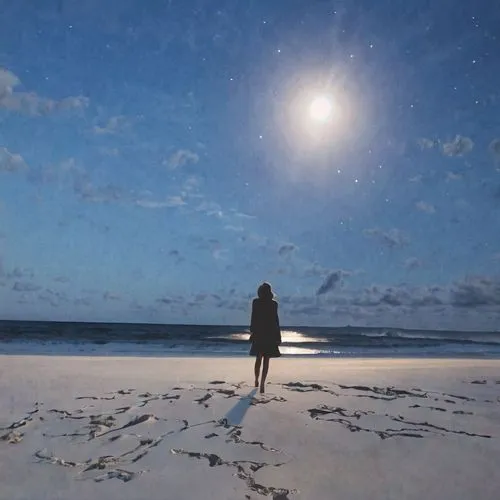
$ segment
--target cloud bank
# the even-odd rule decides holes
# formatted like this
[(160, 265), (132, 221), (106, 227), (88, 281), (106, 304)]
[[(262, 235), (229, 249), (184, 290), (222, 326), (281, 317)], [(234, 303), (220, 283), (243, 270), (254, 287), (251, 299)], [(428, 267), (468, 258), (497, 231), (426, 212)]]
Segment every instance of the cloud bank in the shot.
[(0, 107), (10, 111), (18, 112), (34, 116), (47, 115), (58, 111), (77, 110), (82, 110), (89, 106), (89, 98), (82, 96), (70, 96), (59, 100), (43, 97), (38, 95), (34, 92), (27, 92), (15, 90), (21, 83), (18, 77), (8, 70), (0, 67)]

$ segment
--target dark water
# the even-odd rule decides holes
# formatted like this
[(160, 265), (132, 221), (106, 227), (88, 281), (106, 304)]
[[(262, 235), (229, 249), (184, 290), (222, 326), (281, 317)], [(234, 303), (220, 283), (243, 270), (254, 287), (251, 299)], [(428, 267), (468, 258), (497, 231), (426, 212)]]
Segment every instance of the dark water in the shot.
[[(0, 353), (80, 354), (114, 355), (122, 354), (155, 356), (188, 354), (247, 355), (249, 348), (247, 327), (232, 326), (132, 324), (0, 321)], [(287, 327), (282, 329), (283, 344), (280, 349), (284, 355), (295, 356), (303, 355), (344, 357), (355, 356), (436, 356), (459, 357), (467, 356), (490, 357), (500, 357), (500, 332), (474, 332), (410, 330), (387, 328), (342, 327), (338, 328), (300, 327)]]

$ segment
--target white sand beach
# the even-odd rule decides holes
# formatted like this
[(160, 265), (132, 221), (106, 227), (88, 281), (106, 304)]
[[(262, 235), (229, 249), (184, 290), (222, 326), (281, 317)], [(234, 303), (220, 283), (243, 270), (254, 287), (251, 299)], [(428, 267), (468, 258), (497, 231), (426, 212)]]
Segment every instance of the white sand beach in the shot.
[(33, 499), (125, 499), (226, 500), (270, 498), (283, 499), (462, 500), (498, 500), (500, 488), (498, 461), (500, 454), (500, 360), (286, 359), (272, 361), (266, 394), (260, 396), (252, 386), (252, 358), (166, 358), (39, 356), (0, 356), (0, 498), (8, 500)]

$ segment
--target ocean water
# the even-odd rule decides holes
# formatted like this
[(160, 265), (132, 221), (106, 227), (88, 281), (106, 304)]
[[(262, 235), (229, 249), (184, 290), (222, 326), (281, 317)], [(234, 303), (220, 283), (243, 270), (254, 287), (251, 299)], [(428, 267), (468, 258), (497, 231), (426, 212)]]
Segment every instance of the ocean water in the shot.
[[(249, 334), (247, 327), (230, 326), (175, 325), (140, 324), (0, 321), (0, 354), (56, 354), (161, 356), (176, 355), (247, 355), (250, 347), (248, 340)], [(389, 328), (341, 327), (336, 328), (316, 327), (283, 327), (281, 353), (287, 356), (368, 357), (500, 357), (500, 332), (475, 332), (412, 330)]]

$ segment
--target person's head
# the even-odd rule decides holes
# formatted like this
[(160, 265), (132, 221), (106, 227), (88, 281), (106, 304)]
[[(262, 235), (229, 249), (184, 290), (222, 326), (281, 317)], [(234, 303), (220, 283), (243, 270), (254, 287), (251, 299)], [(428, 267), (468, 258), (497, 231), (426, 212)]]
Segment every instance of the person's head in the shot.
[(258, 287), (257, 294), (260, 299), (267, 300), (271, 300), (274, 298), (274, 294), (272, 291), (271, 285), (269, 283), (265, 282)]

